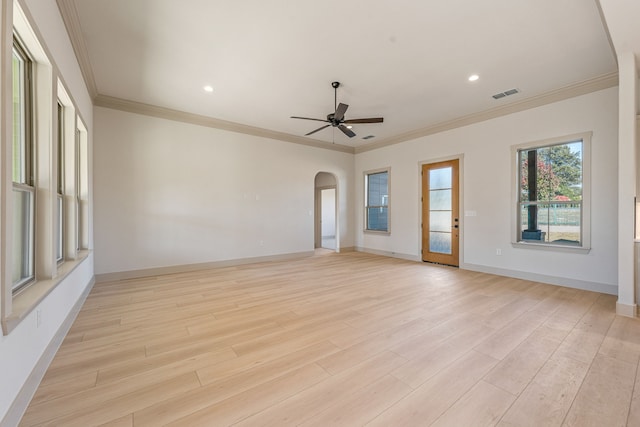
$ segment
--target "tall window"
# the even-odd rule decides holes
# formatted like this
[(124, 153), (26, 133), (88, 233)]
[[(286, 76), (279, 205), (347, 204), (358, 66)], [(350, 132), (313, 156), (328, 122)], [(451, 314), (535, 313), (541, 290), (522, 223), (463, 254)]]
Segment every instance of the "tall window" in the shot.
[(581, 135), (559, 142), (553, 141), (543, 145), (517, 148), (518, 180), (518, 205), (517, 242), (582, 248), (588, 246), (585, 242), (585, 220), (588, 216), (585, 204), (585, 174), (586, 168), (585, 155), (588, 151), (588, 136)]
[(87, 249), (89, 246), (89, 198), (88, 175), (88, 134), (86, 128), (78, 116), (78, 126), (76, 132), (76, 188), (77, 223), (77, 240), (76, 245), (78, 250)]
[(31, 128), (32, 124), (31, 79), (32, 62), (27, 52), (18, 40), (14, 37), (12, 60), (13, 112), (12, 176), (13, 186), (13, 210), (12, 287), (14, 293), (31, 281), (34, 277), (35, 216), (34, 212), (35, 200), (33, 152), (34, 148)]
[(389, 232), (389, 169), (384, 170), (365, 173), (365, 231)]
[(58, 125), (57, 142), (57, 190), (56, 205), (57, 217), (55, 234), (56, 242), (56, 260), (58, 263), (64, 261), (64, 185), (64, 108), (60, 102), (57, 103), (57, 121)]

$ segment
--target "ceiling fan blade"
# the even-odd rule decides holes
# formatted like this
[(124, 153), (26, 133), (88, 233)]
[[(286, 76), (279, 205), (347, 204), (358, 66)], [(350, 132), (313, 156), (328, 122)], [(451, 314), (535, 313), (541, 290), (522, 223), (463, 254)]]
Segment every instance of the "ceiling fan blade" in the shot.
[(331, 125), (325, 125), (306, 134), (304, 135), (307, 136), (308, 136), (321, 130), (326, 128), (330, 126)]
[(344, 117), (344, 115), (347, 109), (348, 109), (348, 105), (346, 104), (340, 103), (336, 109), (334, 116), (334, 120), (341, 121)]
[(351, 138), (357, 135), (356, 134), (345, 126), (341, 124), (338, 127), (342, 132), (350, 138)]
[(382, 117), (378, 117), (376, 118), (372, 118), (352, 119), (346, 120), (342, 123), (351, 124), (359, 124), (376, 123), (380, 123), (384, 122)]
[(304, 117), (295, 116), (291, 116), (290, 118), (299, 119), (309, 120), (325, 122), (329, 123), (329, 121), (325, 119), (320, 119)]

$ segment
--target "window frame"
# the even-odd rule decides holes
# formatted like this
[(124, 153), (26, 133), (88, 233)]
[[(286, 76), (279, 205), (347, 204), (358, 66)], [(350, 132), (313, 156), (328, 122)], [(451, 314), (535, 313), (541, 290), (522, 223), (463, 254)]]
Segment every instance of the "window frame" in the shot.
[[(582, 132), (548, 139), (530, 142), (512, 146), (512, 209), (512, 230), (511, 243), (513, 248), (525, 248), (578, 253), (588, 253), (591, 247), (591, 144), (592, 132)], [(580, 203), (581, 233), (580, 245), (571, 245), (549, 242), (539, 242), (531, 240), (522, 240), (521, 235), (521, 204), (523, 203), (520, 199), (521, 192), (520, 181), (521, 175), (519, 157), (519, 152), (573, 143), (582, 141), (582, 199)]]
[[(363, 231), (366, 233), (387, 235), (391, 235), (391, 168), (389, 167), (371, 170), (363, 172), (364, 182), (364, 224)], [(372, 175), (381, 174), (386, 172), (387, 176), (387, 194), (386, 205), (369, 205), (369, 177)], [(369, 208), (387, 208), (387, 222), (386, 230), (370, 229), (369, 226)]]
[[(16, 165), (14, 157), (16, 146), (14, 129), (12, 140), (12, 194), (23, 192), (29, 194), (29, 209), (27, 213), (27, 225), (25, 229), (27, 236), (22, 236), (28, 249), (23, 252), (24, 260), (21, 256), (21, 270), (25, 268), (26, 263), (28, 273), (24, 275), (21, 272), (19, 280), (11, 282), (11, 292), (15, 296), (35, 281), (36, 277), (35, 265), (36, 249), (36, 207), (35, 164), (35, 142), (33, 137), (34, 111), (33, 89), (34, 75), (34, 60), (25, 46), (18, 34), (14, 31), (12, 45), (12, 59), (15, 53), (22, 63), (20, 79), (21, 80), (20, 97), (22, 102), (21, 109), (20, 128), (21, 172), (18, 183), (15, 179), (14, 169)], [(12, 67), (12, 88), (14, 76)], [(17, 219), (13, 218), (14, 227)], [(16, 256), (12, 248), (12, 256)]]
[(65, 191), (64, 187), (65, 163), (64, 159), (65, 155), (64, 144), (65, 146), (64, 106), (58, 98), (56, 107), (57, 115), (57, 125), (56, 148), (57, 159), (56, 182), (56, 204), (55, 209), (57, 217), (55, 232), (56, 261), (59, 264), (65, 261), (65, 248), (66, 244), (65, 227), (65, 214), (64, 197)]

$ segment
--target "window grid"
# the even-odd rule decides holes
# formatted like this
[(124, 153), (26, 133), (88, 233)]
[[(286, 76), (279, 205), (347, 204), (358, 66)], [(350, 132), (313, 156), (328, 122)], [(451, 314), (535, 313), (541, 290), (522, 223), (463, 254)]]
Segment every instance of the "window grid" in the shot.
[(56, 262), (61, 263), (64, 259), (65, 234), (64, 225), (64, 216), (65, 212), (64, 205), (64, 108), (60, 102), (57, 103), (57, 122), (58, 126), (57, 139), (57, 186), (56, 209), (57, 214), (56, 231)]
[(365, 173), (365, 229), (368, 231), (389, 232), (389, 170)]
[(16, 293), (35, 279), (34, 267), (35, 247), (35, 206), (36, 202), (33, 172), (34, 147), (31, 128), (32, 124), (32, 92), (31, 88), (32, 60), (18, 38), (14, 36), (13, 45), (12, 64), (13, 134), (12, 151), (13, 211), (12, 284), (12, 293)]
[(518, 207), (517, 238), (520, 242), (582, 247), (584, 242), (583, 222), (583, 139), (555, 144), (528, 148), (518, 150)]

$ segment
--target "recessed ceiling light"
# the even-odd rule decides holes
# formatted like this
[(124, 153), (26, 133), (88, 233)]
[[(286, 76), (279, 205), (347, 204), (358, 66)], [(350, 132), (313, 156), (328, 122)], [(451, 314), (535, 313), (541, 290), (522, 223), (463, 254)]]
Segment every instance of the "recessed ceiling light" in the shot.
[(354, 127), (352, 125), (348, 125), (346, 126), (348, 129), (352, 129)]
[(213, 92), (213, 87), (209, 85), (205, 85), (207, 86), (203, 86), (205, 87), (203, 88), (205, 92)]
[(468, 80), (471, 82), (477, 81), (479, 79), (479, 75), (475, 74), (474, 74), (470, 76), (469, 75)]

